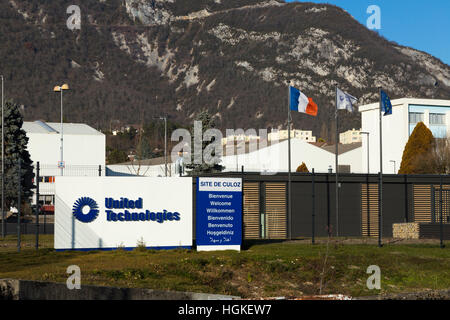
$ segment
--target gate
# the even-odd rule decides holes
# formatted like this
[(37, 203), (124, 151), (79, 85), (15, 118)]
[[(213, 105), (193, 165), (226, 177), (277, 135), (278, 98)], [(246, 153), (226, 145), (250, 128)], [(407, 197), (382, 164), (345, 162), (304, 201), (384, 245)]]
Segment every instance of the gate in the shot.
[[(440, 186), (435, 184), (432, 188), (432, 206), (431, 223), (440, 223)], [(450, 223), (450, 186), (446, 185), (442, 185), (442, 223)]]
[(378, 237), (379, 227), (379, 222), (378, 211), (379, 205), (378, 188), (378, 184), (362, 184), (361, 187), (361, 232), (362, 236), (374, 237)]
[(287, 239), (287, 210), (286, 183), (265, 183), (265, 217), (264, 221), (265, 231), (265, 238), (270, 239)]
[(243, 229), (244, 239), (287, 239), (287, 204), (286, 183), (258, 182), (244, 182), (243, 209), (244, 214), (243, 223)]

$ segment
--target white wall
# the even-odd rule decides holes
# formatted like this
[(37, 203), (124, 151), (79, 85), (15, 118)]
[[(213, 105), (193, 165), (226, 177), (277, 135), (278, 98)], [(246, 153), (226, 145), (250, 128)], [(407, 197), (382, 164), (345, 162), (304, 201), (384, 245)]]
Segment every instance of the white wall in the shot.
[[(75, 165), (105, 165), (105, 135), (64, 135), (63, 140), (63, 158), (66, 166)], [(29, 138), (28, 146), (28, 150), (30, 153), (31, 159), (35, 164), (38, 160), (41, 164), (57, 166), (60, 159), (60, 134), (27, 133), (27, 137)]]
[[(399, 105), (393, 105), (392, 115), (383, 116), (382, 120), (383, 138), (383, 173), (390, 174), (394, 174), (393, 165), (390, 160), (396, 161), (397, 172), (400, 167), (404, 147), (409, 137), (408, 118), (408, 104), (401, 104)], [(362, 132), (369, 132), (369, 158), (370, 173), (378, 173), (380, 170), (380, 142), (379, 111), (378, 104), (374, 104), (370, 110), (361, 112), (362, 122)], [(367, 135), (362, 138), (362, 150), (361, 154), (362, 170), (363, 174), (367, 172)]]
[(339, 155), (339, 165), (349, 165), (351, 166), (350, 171), (351, 169), (351, 173), (363, 173), (363, 167), (361, 159), (361, 155), (363, 154), (363, 150), (362, 147), (360, 147)]

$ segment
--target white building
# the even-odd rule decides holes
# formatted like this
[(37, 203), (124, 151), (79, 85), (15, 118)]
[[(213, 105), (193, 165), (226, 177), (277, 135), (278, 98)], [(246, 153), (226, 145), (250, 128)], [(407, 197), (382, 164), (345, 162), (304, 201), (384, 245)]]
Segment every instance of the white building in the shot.
[[(243, 165), (245, 171), (262, 172), (272, 173), (288, 171), (288, 139), (257, 150), (249, 150), (248, 153), (237, 155), (224, 156), (220, 164), (226, 167), (224, 171), (240, 171)], [(297, 139), (291, 139), (291, 171), (295, 172), (298, 166), (304, 161), (310, 172), (314, 169), (316, 173), (326, 173), (331, 168), (335, 173), (335, 145), (323, 147)], [(354, 144), (352, 145), (339, 145), (339, 166), (345, 166), (349, 167), (349, 172), (354, 173), (360, 173), (362, 169), (362, 149), (360, 144)]]
[[(288, 141), (285, 140), (266, 147), (262, 146), (258, 150), (258, 143), (247, 144), (245, 148), (245, 153), (237, 154), (237, 147), (234, 148), (235, 155), (225, 155), (226, 148), (219, 164), (225, 167), (224, 172), (240, 172), (244, 165), (244, 172), (259, 172), (267, 174), (288, 171)], [(304, 161), (310, 172), (314, 169), (316, 173), (327, 173), (330, 169), (335, 173), (335, 145), (319, 144), (308, 143), (299, 139), (291, 139), (291, 171), (295, 172), (298, 166)], [(140, 165), (131, 163), (107, 166), (107, 175), (116, 176), (129, 176), (138, 175), (154, 177), (164, 177), (164, 163), (162, 158), (145, 160)], [(362, 173), (362, 148), (360, 143), (345, 145), (339, 144), (339, 162), (340, 172)], [(168, 176), (178, 176), (177, 169), (169, 156), (168, 171)]]
[(342, 133), (340, 133), (339, 138), (340, 143), (343, 144), (359, 143), (362, 142), (361, 131), (361, 130), (352, 129)]
[[(450, 137), (450, 100), (417, 99), (403, 98), (404, 99), (391, 100), (392, 106), (392, 115), (384, 116), (382, 120), (383, 140), (383, 173), (390, 174), (397, 173), (400, 167), (404, 148), (409, 138), (417, 123), (421, 121), (432, 131), (434, 137), (439, 138)], [(367, 173), (367, 159), (369, 154), (369, 169), (370, 173), (378, 173), (380, 170), (380, 163), (379, 106), (379, 102), (358, 107), (362, 118), (362, 132), (368, 132), (369, 134), (364, 136), (362, 142), (362, 171)]]
[[(92, 176), (99, 175), (99, 167), (101, 167), (101, 174), (105, 176), (105, 135), (91, 127), (85, 124), (63, 123), (63, 159), (65, 167), (62, 172), (66, 176)], [(38, 161), (40, 165), (40, 175), (41, 179), (40, 188), (41, 200), (45, 204), (49, 205), (54, 203), (54, 186), (55, 176), (61, 175), (61, 169), (57, 167), (61, 159), (61, 154), (60, 150), (61, 144), (61, 123), (48, 123), (41, 121), (36, 121), (32, 122), (24, 122), (23, 127), (29, 140), (28, 143), (28, 150), (35, 167)], [(35, 197), (33, 197), (33, 203), (35, 203)]]
[[(312, 135), (312, 131), (304, 130), (292, 129), (290, 133), (291, 135), (291, 139), (297, 139), (308, 142), (316, 142), (316, 137)], [(288, 130), (280, 130), (277, 132), (272, 132), (268, 134), (268, 141), (272, 141), (283, 140), (288, 139)]]
[(230, 143), (245, 141), (246, 143), (254, 141), (259, 141), (261, 137), (254, 135), (238, 134), (240, 135), (232, 135), (222, 138), (222, 145), (226, 145), (230, 140), (232, 142)]

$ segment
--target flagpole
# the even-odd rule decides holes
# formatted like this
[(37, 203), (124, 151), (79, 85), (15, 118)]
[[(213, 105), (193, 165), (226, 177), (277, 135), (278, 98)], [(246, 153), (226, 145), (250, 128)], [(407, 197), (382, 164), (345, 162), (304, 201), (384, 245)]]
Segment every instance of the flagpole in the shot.
[(380, 130), (379, 128), (380, 136), (380, 166), (379, 189), (379, 202), (378, 225), (379, 229), (378, 236), (378, 246), (382, 248), (382, 225), (383, 227), (382, 221), (383, 213), (382, 215), (383, 203), (383, 171), (382, 152), (383, 148), (382, 147), (382, 98), (381, 90), (382, 91), (381, 87), (379, 87), (379, 122)]
[(288, 162), (288, 217), (289, 225), (288, 223), (289, 229), (289, 239), (293, 238), (292, 237), (292, 221), (291, 194), (291, 137), (290, 133), (291, 121), (290, 98), (290, 84), (288, 84), (288, 105), (287, 103), (288, 109)]
[(336, 137), (335, 156), (335, 160), (336, 180), (335, 185), (336, 189), (335, 193), (336, 201), (336, 235), (338, 238), (339, 234), (339, 191), (338, 172), (339, 174), (338, 165), (338, 146), (339, 142), (338, 123), (338, 115), (337, 94), (337, 87), (336, 85), (335, 94), (335, 107), (336, 133)]

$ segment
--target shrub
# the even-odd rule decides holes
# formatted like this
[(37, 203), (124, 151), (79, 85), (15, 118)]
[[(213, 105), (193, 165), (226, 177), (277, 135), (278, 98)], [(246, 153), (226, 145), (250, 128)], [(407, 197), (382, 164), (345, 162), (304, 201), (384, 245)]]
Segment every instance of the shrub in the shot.
[(420, 165), (420, 161), (417, 160), (427, 155), (432, 149), (434, 144), (434, 138), (431, 131), (427, 128), (423, 122), (419, 122), (414, 129), (406, 145), (403, 153), (401, 166), (398, 174), (420, 174), (429, 173), (426, 171), (429, 171), (426, 166)]
[(303, 161), (302, 164), (299, 166), (298, 167), (296, 170), (296, 172), (303, 173), (309, 173), (309, 171), (305, 163)]

